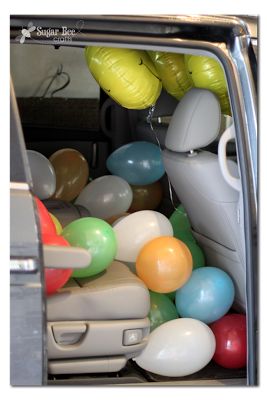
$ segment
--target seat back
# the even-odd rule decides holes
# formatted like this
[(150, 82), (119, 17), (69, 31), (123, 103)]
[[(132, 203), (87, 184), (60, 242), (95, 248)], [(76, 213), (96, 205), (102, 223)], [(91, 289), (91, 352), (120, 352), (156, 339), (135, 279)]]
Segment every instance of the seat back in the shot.
[[(163, 152), (163, 160), (166, 171), (173, 187), (178, 197), (186, 210), (192, 225), (193, 233), (205, 252), (208, 264), (222, 268), (233, 278), (236, 289), (236, 302), (237, 308), (245, 309), (245, 271), (244, 248), (242, 226), (240, 222), (240, 192), (229, 185), (222, 173), (218, 156), (209, 152), (197, 150), (207, 146), (218, 137), (220, 130), (221, 115), (219, 103), (215, 95), (207, 90), (193, 88), (185, 95), (177, 107), (173, 116), (167, 132), (165, 144), (166, 148)], [(239, 175), (237, 163), (227, 159), (228, 172), (237, 179)]]

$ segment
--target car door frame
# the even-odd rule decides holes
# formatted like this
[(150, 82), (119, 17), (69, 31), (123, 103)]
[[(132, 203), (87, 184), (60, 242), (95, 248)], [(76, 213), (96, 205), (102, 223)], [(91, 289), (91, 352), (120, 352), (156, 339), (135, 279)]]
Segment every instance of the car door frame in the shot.
[[(122, 47), (180, 52), (197, 52), (215, 56), (220, 62), (224, 69), (228, 85), (231, 104), (236, 131), (236, 140), (243, 192), (244, 210), (244, 230), (246, 246), (246, 271), (248, 352), (247, 385), (257, 385), (257, 371), (258, 349), (257, 345), (258, 323), (258, 278), (257, 233), (257, 94), (256, 59), (252, 48), (251, 37), (245, 22), (241, 18), (230, 16), (184, 16), (63, 16), (11, 16), (11, 41), (14, 42), (20, 31), (22, 26), (26, 26), (30, 19), (36, 26), (40, 25), (45, 28), (60, 28), (64, 26), (75, 29), (78, 20), (84, 21), (82, 31), (77, 32), (70, 43), (63, 43), (59, 45), (84, 47), (90, 45), (118, 46)], [(52, 38), (38, 37), (34, 31), (32, 37), (36, 42), (46, 45), (56, 45)]]

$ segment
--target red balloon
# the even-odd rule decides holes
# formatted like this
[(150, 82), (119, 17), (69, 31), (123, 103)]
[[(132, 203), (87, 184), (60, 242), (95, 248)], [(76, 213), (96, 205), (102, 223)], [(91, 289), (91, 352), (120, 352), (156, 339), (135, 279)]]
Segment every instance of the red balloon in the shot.
[(37, 207), (40, 223), (41, 232), (42, 240), (44, 235), (56, 235), (56, 229), (52, 219), (49, 214), (48, 210), (47, 209), (41, 201), (35, 195), (36, 204), (37, 202)]
[(242, 314), (228, 314), (213, 323), (209, 325), (213, 332), (215, 336), (216, 340), (216, 348), (213, 360), (219, 365), (226, 368), (241, 368), (246, 366), (247, 353), (246, 334), (246, 316)]
[[(55, 293), (59, 288), (63, 287), (70, 277), (72, 273), (72, 269), (57, 269), (45, 268), (45, 286), (47, 295), (51, 295)], [(61, 236), (55, 235), (51, 235), (45, 234), (47, 235), (43, 235), (43, 243), (48, 245), (55, 246), (70, 246), (66, 239)]]

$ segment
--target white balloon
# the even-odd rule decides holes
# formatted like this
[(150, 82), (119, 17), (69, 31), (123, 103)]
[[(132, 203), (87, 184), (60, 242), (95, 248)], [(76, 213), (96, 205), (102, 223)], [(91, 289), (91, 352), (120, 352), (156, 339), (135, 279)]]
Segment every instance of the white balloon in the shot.
[(56, 189), (56, 175), (53, 167), (51, 163), (45, 156), (40, 153), (36, 151), (31, 150), (27, 150), (27, 154), (33, 183), (33, 189), (34, 193), (38, 198), (42, 200), (50, 198), (54, 193)]
[(132, 202), (133, 194), (130, 185), (123, 179), (117, 176), (111, 175), (107, 175), (95, 179), (84, 188), (76, 199), (75, 204), (81, 205), (87, 208), (91, 214), (91, 216), (104, 219), (126, 212), (129, 208)]
[(194, 373), (205, 367), (211, 360), (214, 354), (216, 345), (215, 337), (209, 326), (198, 320), (189, 318), (181, 318), (169, 321), (156, 328), (149, 336), (148, 343), (144, 350), (134, 360), (140, 367), (150, 372), (169, 377), (183, 377)]
[(135, 262), (140, 251), (145, 244), (156, 237), (163, 236), (173, 236), (173, 229), (169, 220), (162, 214), (158, 212), (149, 210), (144, 210), (142, 211), (138, 211), (115, 222), (113, 228), (117, 238), (118, 248), (116, 259), (122, 261)]

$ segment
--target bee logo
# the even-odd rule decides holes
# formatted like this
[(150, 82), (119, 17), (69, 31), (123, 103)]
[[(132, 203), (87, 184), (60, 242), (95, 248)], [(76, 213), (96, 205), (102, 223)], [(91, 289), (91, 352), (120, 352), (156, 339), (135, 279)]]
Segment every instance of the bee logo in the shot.
[(26, 38), (31, 38), (31, 32), (35, 31), (36, 30), (36, 26), (33, 25), (33, 22), (29, 22), (26, 30), (24, 27), (21, 31), (22, 35), (17, 36), (15, 40), (20, 42), (22, 45), (25, 42)]

